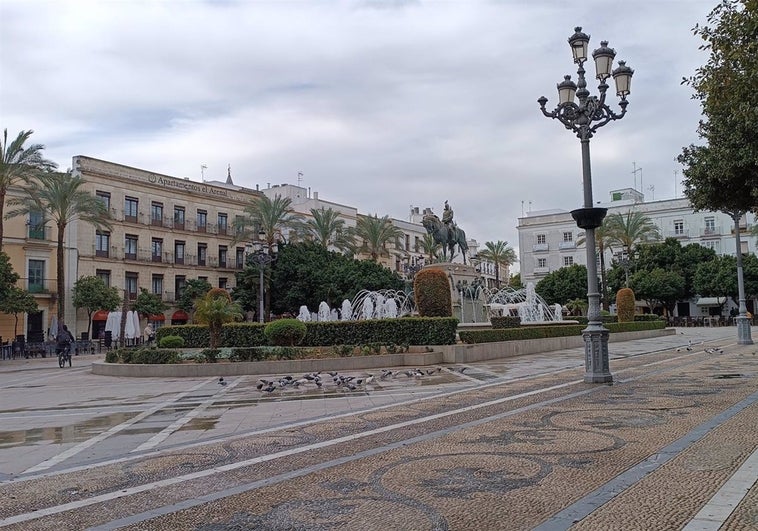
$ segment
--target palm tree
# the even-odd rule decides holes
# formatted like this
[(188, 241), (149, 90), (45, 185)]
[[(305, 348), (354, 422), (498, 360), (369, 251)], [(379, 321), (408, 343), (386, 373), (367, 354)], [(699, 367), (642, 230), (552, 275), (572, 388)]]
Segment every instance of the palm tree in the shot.
[(517, 261), (517, 257), (513, 248), (509, 247), (508, 242), (499, 240), (496, 242), (489, 241), (485, 243), (485, 249), (479, 252), (478, 256), (495, 264), (495, 276), (497, 287), (500, 288), (500, 266), (508, 267)]
[[(618, 213), (610, 214), (605, 220), (604, 224), (609, 234), (609, 242), (622, 248), (628, 260), (632, 258), (636, 246), (641, 243), (656, 241), (661, 239), (661, 235), (659, 229), (651, 219), (642, 212), (630, 210), (626, 214)], [(628, 268), (625, 268), (626, 274), (626, 284), (628, 287)]]
[(85, 182), (83, 178), (69, 173), (50, 172), (39, 174), (24, 187), (24, 196), (9, 199), (8, 206), (17, 206), (6, 214), (6, 219), (21, 215), (28, 215), (32, 212), (45, 212), (48, 219), (54, 222), (57, 228), (57, 247), (56, 252), (58, 319), (59, 327), (63, 327), (66, 292), (64, 265), (64, 236), (66, 228), (70, 223), (79, 220), (93, 224), (96, 230), (111, 230), (111, 217), (108, 209), (103, 202), (84, 189)]
[(435, 241), (433, 236), (429, 233), (425, 233), (420, 241), (420, 246), (425, 256), (429, 258), (429, 263), (433, 263), (435, 261), (439, 258), (438, 254), (441, 249), (441, 244)]
[(208, 325), (210, 340), (210, 349), (217, 349), (220, 343), (223, 324), (241, 320), (243, 316), (241, 308), (237, 303), (232, 302), (228, 293), (223, 288), (215, 288), (210, 290), (200, 299), (195, 303), (195, 311), (194, 318), (199, 323)]
[[(612, 252), (613, 240), (611, 230), (608, 226), (606, 218), (601, 226), (595, 229), (595, 241), (596, 247), (600, 260), (600, 269), (602, 292), (602, 305), (604, 310), (608, 311), (610, 307), (607, 288), (606, 276), (605, 251), (608, 250)], [(577, 246), (582, 246), (585, 242), (585, 237), (580, 237), (577, 241)]]
[[(274, 250), (277, 243), (284, 241), (283, 231), (287, 230), (290, 235), (296, 235), (305, 231), (304, 218), (291, 207), (292, 200), (276, 195), (273, 200), (262, 194), (244, 207), (244, 215), (234, 221), (235, 236), (232, 243), (243, 242), (260, 241), (268, 251)], [(268, 287), (268, 278), (266, 278), (264, 312), (268, 317), (270, 310), (270, 291)]]
[(400, 240), (404, 235), (401, 229), (393, 225), (391, 219), (386, 215), (379, 219), (376, 214), (372, 216), (359, 216), (355, 227), (349, 232), (356, 243), (356, 248), (359, 253), (369, 254), (372, 261), (376, 262), (380, 256), (389, 256), (390, 254), (387, 248), (388, 243), (393, 243), (397, 249), (401, 247)]
[(344, 250), (348, 243), (345, 239), (344, 233), (345, 227), (345, 221), (339, 218), (339, 213), (331, 208), (326, 209), (309, 209), (314, 219), (309, 219), (305, 223), (307, 235), (311, 237), (314, 242), (326, 249), (331, 245), (340, 250)]
[(26, 182), (39, 172), (52, 171), (58, 166), (41, 155), (45, 145), (34, 144), (24, 148), (25, 143), (34, 132), (31, 130), (19, 132), (18, 136), (9, 145), (8, 140), (8, 132), (5, 128), (0, 146), (0, 251), (2, 248), (4, 231), (3, 227), (5, 199), (8, 189), (13, 185), (19, 182)]

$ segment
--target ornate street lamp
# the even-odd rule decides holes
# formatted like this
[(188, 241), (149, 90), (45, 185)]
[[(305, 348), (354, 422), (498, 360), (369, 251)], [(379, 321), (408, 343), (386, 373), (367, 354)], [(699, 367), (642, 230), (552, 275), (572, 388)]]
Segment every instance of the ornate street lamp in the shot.
[(268, 264), (270, 264), (277, 259), (278, 246), (275, 241), (270, 247), (266, 241), (266, 235), (264, 231), (259, 231), (257, 240), (246, 246), (247, 261), (257, 265), (259, 270), (259, 288), (258, 299), (259, 305), (258, 320), (261, 324), (265, 322), (264, 315), (265, 311), (264, 304), (264, 270)]
[[(603, 327), (600, 315), (600, 295), (598, 287), (595, 238), (595, 229), (601, 225), (608, 209), (593, 207), (589, 142), (594, 133), (601, 127), (612, 121), (620, 119), (625, 115), (633, 70), (620, 60), (616, 69), (612, 71), (613, 61), (616, 54), (606, 41), (601, 41), (601, 46), (592, 53), (596, 68), (596, 78), (600, 82), (598, 89), (600, 96), (590, 96), (586, 83), (584, 64), (588, 57), (587, 53), (590, 37), (581, 31), (582, 27), (576, 27), (575, 32), (568, 40), (577, 68), (578, 81), (574, 83), (568, 75), (557, 85), (559, 96), (558, 106), (552, 111), (545, 110), (548, 99), (543, 96), (538, 101), (543, 114), (547, 117), (558, 120), (568, 129), (575, 133), (581, 143), (584, 207), (570, 212), (579, 228), (585, 229), (587, 271), (588, 281), (588, 327), (582, 331), (585, 343), (585, 372), (584, 381), (588, 383), (610, 383), (613, 379), (609, 369), (608, 340), (608, 330)], [(614, 78), (621, 111), (618, 115), (606, 105), (606, 94), (609, 87), (605, 81), (610, 77)]]

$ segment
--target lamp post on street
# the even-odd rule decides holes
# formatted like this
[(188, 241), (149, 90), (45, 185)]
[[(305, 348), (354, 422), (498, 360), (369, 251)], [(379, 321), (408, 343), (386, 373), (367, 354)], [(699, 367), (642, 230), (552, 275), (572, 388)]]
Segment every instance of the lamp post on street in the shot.
[(264, 271), (267, 265), (275, 261), (277, 257), (278, 247), (276, 243), (272, 245), (268, 245), (265, 240), (266, 233), (261, 230), (258, 234), (258, 239), (250, 244), (246, 245), (247, 259), (250, 262), (257, 265), (259, 270), (259, 288), (258, 299), (259, 305), (258, 320), (261, 324), (265, 322), (264, 293)]
[[(588, 293), (588, 326), (582, 332), (585, 343), (585, 371), (584, 382), (589, 383), (609, 383), (613, 381), (609, 366), (608, 343), (608, 330), (603, 327), (600, 315), (600, 295), (598, 287), (596, 255), (595, 228), (600, 227), (607, 212), (606, 208), (595, 208), (593, 204), (589, 142), (594, 133), (601, 127), (612, 121), (620, 119), (625, 115), (633, 70), (620, 60), (616, 69), (611, 70), (616, 53), (605, 41), (601, 41), (601, 46), (592, 53), (596, 68), (596, 77), (600, 82), (598, 89), (600, 96), (590, 96), (585, 77), (584, 64), (588, 57), (587, 53), (590, 37), (581, 31), (582, 27), (576, 27), (575, 32), (568, 40), (573, 55), (574, 63), (578, 65), (578, 80), (575, 84), (567, 74), (557, 86), (559, 97), (558, 105), (552, 112), (545, 109), (548, 99), (543, 96), (537, 100), (545, 117), (559, 120), (566, 128), (574, 132), (580, 140), (582, 161), (583, 207), (570, 212), (579, 228), (585, 229)], [(606, 105), (607, 78), (614, 77), (621, 112), (617, 114)], [(578, 103), (573, 102), (576, 96)]]

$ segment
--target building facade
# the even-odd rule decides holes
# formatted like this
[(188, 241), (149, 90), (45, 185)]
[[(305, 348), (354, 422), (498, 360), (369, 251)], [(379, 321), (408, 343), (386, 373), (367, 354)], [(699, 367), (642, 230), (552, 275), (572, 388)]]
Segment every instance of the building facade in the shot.
[[(695, 243), (713, 249), (718, 255), (736, 255), (734, 220), (722, 212), (694, 211), (688, 199), (682, 198), (645, 202), (643, 193), (630, 188), (612, 191), (610, 201), (597, 206), (608, 208), (608, 214), (617, 213), (625, 214), (631, 210), (641, 212), (652, 220), (658, 228), (663, 238), (676, 238), (684, 245)], [(584, 231), (578, 227), (568, 211), (560, 210), (531, 211), (518, 219), (520, 267), (522, 281), (536, 283), (547, 274), (561, 268), (575, 264), (586, 265), (586, 248), (576, 243), (584, 237)], [(749, 232), (756, 222), (755, 214), (747, 213), (739, 222), (741, 241), (741, 253), (755, 253), (758, 246), (757, 238)], [(689, 315), (707, 315), (711, 304), (697, 305), (695, 300)], [(606, 264), (610, 264), (614, 257), (611, 250), (606, 250)]]

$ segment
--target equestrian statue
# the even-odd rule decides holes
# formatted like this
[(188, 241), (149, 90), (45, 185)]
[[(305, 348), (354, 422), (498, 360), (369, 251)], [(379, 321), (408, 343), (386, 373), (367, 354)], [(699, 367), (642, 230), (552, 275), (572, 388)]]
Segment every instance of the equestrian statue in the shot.
[(442, 221), (433, 212), (423, 216), (422, 224), (426, 230), (432, 237), (434, 241), (442, 246), (443, 260), (448, 260), (448, 251), (450, 261), (454, 256), (454, 249), (456, 245), (463, 256), (464, 265), (466, 262), (466, 253), (468, 249), (465, 232), (454, 223), (453, 218), (453, 212), (446, 199), (444, 207)]

